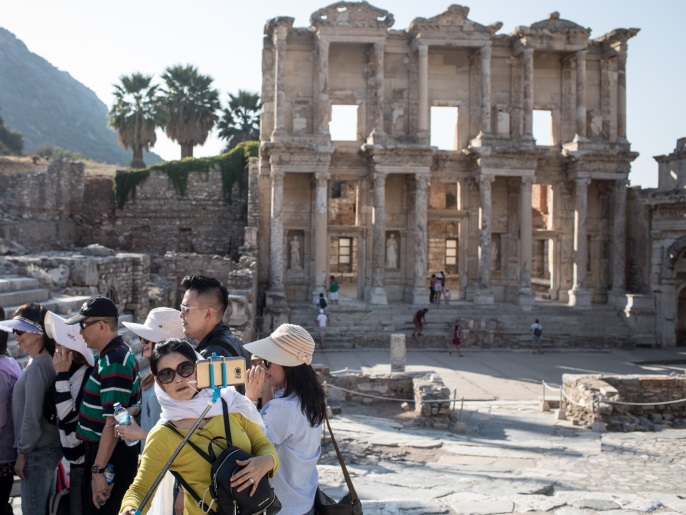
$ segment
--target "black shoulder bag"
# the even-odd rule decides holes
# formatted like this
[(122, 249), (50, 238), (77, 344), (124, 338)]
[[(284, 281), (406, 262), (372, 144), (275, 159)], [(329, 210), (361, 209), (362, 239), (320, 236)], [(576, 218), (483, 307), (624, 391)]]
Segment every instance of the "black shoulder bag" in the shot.
[[(189, 444), (200, 456), (211, 464), (209, 492), (212, 499), (209, 505), (190, 487), (180, 474), (172, 471), (172, 473), (183, 487), (185, 491), (189, 493), (205, 513), (209, 513), (212, 509), (213, 505), (217, 505), (216, 515), (273, 515), (279, 512), (282, 507), (271, 486), (267, 475), (263, 476), (259, 482), (255, 493), (250, 497), (251, 488), (247, 488), (239, 492), (230, 485), (232, 477), (245, 467), (236, 464), (236, 460), (244, 461), (254, 456), (249, 453), (231, 444), (228, 406), (222, 398), (223, 414), (226, 438), (216, 437), (210, 441), (207, 453), (188, 439)], [(226, 440), (227, 447), (217, 458), (211, 443), (216, 439)], [(165, 426), (171, 429), (180, 436), (182, 436), (173, 424), (166, 422)]]

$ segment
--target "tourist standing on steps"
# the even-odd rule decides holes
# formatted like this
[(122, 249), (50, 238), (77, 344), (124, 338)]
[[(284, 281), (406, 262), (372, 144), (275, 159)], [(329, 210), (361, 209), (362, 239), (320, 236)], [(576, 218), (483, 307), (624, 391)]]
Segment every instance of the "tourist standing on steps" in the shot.
[(413, 332), (412, 336), (421, 336), (422, 331), (426, 324), (426, 320), (425, 316), (429, 309), (425, 308), (417, 311), (413, 317), (413, 321), (415, 328)]
[[(82, 515), (81, 497), (84, 478), (85, 443), (77, 437), (77, 429), (84, 388), (94, 365), (94, 356), (79, 333), (78, 326), (68, 326), (64, 319), (49, 311), (46, 317), (46, 334), (56, 341), (56, 349), (53, 360), (57, 373), (54, 393), (58, 428), (64, 457), (69, 463), (70, 500), (69, 505), (69, 515)], [(90, 470), (85, 476), (90, 479)]]
[(314, 515), (314, 499), (318, 484), (317, 464), (321, 451), (321, 425), (324, 421), (326, 406), (326, 395), (320, 379), (311, 366), (315, 344), (310, 334), (300, 326), (289, 324), (282, 324), (268, 337), (246, 345), (249, 350), (263, 359), (263, 364), (248, 371), (246, 396), (255, 402), (261, 396), (265, 404), (261, 411), (266, 430), (266, 435), (276, 448), (280, 465), (272, 481), (272, 486), (282, 505), (281, 515)]
[[(140, 402), (140, 385), (137, 361), (134, 354), (118, 333), (119, 314), (116, 305), (107, 297), (96, 297), (83, 304), (78, 315), (66, 320), (67, 325), (79, 324), (81, 335), (89, 348), (96, 350), (99, 354), (92, 372), (86, 384), (80, 409), (77, 436), (85, 442), (84, 480), (82, 486), (82, 509), (84, 514), (99, 515), (113, 515), (118, 513), (124, 494), (136, 475), (138, 459), (138, 446), (129, 446), (115, 435), (114, 403), (118, 403), (127, 408)], [(107, 483), (104, 472), (109, 463), (114, 466), (116, 478), (112, 484)]]
[(315, 320), (318, 322), (320, 341), (321, 348), (324, 348), (324, 334), (327, 323), (328, 318), (325, 313), (324, 309), (320, 309), (318, 315)]
[(320, 293), (316, 303), (318, 309), (326, 309), (328, 305), (323, 293)]
[[(21, 367), (7, 352), (8, 342), (8, 333), (0, 330), (0, 513), (5, 513), (5, 509), (8, 505), (9, 499), (13, 485), (17, 453), (14, 447), (14, 434), (11, 409), (12, 405), (11, 400), (15, 384), (22, 372)], [(0, 308), (0, 320), (4, 320), (5, 316), (4, 309)]]
[(433, 304), (435, 300), (435, 294), (436, 296), (435, 288), (436, 276), (437, 275), (433, 274), (431, 276), (429, 288), (430, 290), (430, 304)]
[(436, 276), (436, 282), (434, 289), (436, 293), (435, 300), (437, 304), (441, 304), (441, 298), (443, 294), (443, 291), (445, 287), (445, 276), (443, 271), (440, 271)]
[[(196, 348), (197, 352), (204, 358), (210, 358), (214, 352), (217, 356), (236, 357), (243, 357), (248, 367), (252, 357), (250, 353), (244, 349), (242, 341), (234, 335), (227, 324), (222, 321), (229, 303), (228, 290), (216, 279), (200, 275), (191, 275), (184, 278), (181, 284), (186, 290), (180, 308), (180, 316), (183, 323), (183, 330), (187, 340), (193, 340), (199, 342)], [(245, 392), (244, 386), (240, 385), (235, 389), (241, 393)]]
[(542, 327), (540, 323), (539, 324), (539, 319), (535, 319), (535, 323), (531, 325), (530, 329), (532, 337), (533, 353), (538, 353), (543, 354), (542, 347)]
[[(461, 332), (461, 328), (460, 324), (455, 324), (454, 329), (452, 341), (452, 345), (457, 351), (459, 356), (462, 356), (461, 350), (462, 338)], [(449, 354), (452, 354), (452, 348), (449, 352)]]
[(11, 403), (14, 443), (17, 453), (15, 472), (21, 479), (21, 492), (22, 510), (24, 515), (45, 515), (49, 496), (54, 493), (56, 468), (62, 456), (57, 425), (44, 417), (43, 402), (57, 375), (52, 358), (55, 351), (55, 341), (46, 335), (45, 326), (46, 308), (39, 304), (31, 303), (19, 307), (11, 320), (0, 322), (0, 329), (15, 335), (19, 349), (28, 353), (30, 360), (14, 386)]
[(337, 305), (339, 298), (339, 285), (335, 277), (330, 275), (329, 295), (329, 299), (333, 305)]

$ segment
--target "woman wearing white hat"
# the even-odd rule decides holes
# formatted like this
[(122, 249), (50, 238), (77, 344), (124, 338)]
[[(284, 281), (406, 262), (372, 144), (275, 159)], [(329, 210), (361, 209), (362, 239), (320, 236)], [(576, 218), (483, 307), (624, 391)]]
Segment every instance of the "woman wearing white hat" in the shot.
[(81, 503), (81, 486), (83, 482), (83, 473), (85, 458), (85, 443), (76, 437), (76, 432), (84, 387), (94, 364), (94, 357), (80, 333), (78, 325), (67, 325), (64, 319), (52, 312), (48, 312), (45, 318), (45, 333), (57, 343), (53, 361), (57, 374), (54, 386), (54, 398), (60, 441), (65, 459), (69, 462), (70, 496), (70, 515), (78, 515), (82, 514)]
[(301, 325), (283, 324), (268, 337), (243, 346), (249, 351), (263, 359), (263, 363), (247, 373), (246, 396), (256, 402), (261, 395), (265, 404), (261, 411), (266, 430), (266, 435), (276, 448), (280, 465), (272, 481), (272, 485), (282, 505), (281, 515), (293, 515), (314, 514), (314, 499), (318, 483), (317, 462), (320, 455), (321, 425), (325, 417), (326, 397), (321, 381), (311, 366), (315, 343), (311, 335)]
[[(180, 316), (180, 311), (172, 308), (162, 307), (151, 310), (143, 324), (128, 322), (122, 322), (126, 327), (139, 337), (142, 350), (142, 356), (149, 360), (156, 344), (168, 339), (184, 339), (183, 322)], [(151, 373), (141, 379), (142, 396), (141, 403), (141, 422), (140, 426), (132, 419), (129, 425), (117, 426), (116, 430), (119, 437), (125, 440), (140, 440), (143, 449), (148, 434), (160, 418), (161, 408), (153, 387), (155, 379)]]

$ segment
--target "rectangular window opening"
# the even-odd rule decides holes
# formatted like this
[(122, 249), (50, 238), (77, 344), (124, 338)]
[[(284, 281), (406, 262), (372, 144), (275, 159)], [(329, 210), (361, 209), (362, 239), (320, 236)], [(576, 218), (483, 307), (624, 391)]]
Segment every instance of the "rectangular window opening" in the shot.
[(338, 254), (339, 272), (345, 273), (346, 272), (348, 273), (352, 271), (352, 238), (339, 238), (338, 243)]
[(445, 269), (447, 273), (452, 274), (456, 274), (458, 271), (458, 239), (454, 238), (450, 238), (445, 240)]
[(533, 110), (533, 136), (538, 146), (554, 146), (553, 129), (553, 124), (552, 111), (548, 110)]
[(440, 150), (448, 150), (453, 151), (458, 150), (458, 107), (438, 106), (431, 106), (431, 113), (430, 140), (430, 145), (436, 147)]
[(329, 125), (330, 136), (332, 141), (358, 141), (358, 105), (331, 105), (331, 118)]

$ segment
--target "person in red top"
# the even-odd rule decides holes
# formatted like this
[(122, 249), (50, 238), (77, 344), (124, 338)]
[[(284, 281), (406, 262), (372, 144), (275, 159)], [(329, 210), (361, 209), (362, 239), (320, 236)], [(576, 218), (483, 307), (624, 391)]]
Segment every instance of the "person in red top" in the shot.
[(425, 308), (417, 311), (414, 316), (413, 321), (415, 328), (413, 332), (413, 336), (421, 336), (422, 331), (426, 323), (425, 316), (429, 309)]

